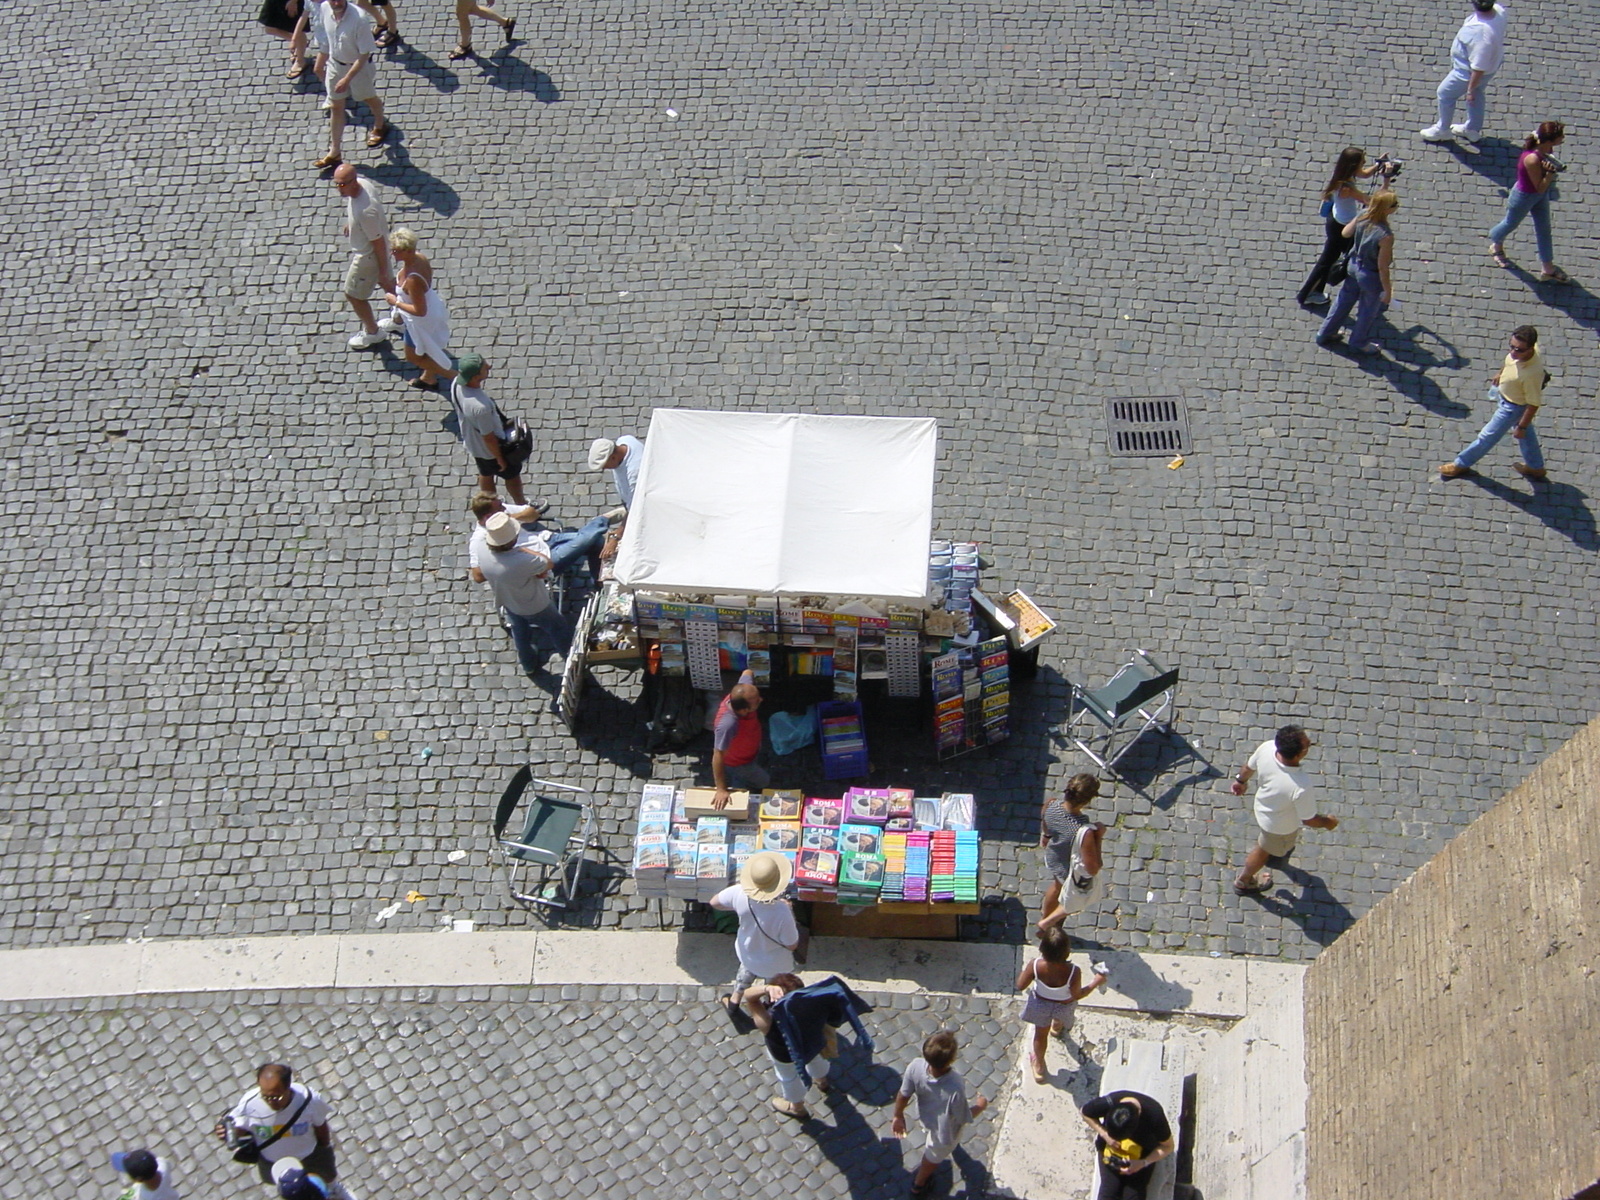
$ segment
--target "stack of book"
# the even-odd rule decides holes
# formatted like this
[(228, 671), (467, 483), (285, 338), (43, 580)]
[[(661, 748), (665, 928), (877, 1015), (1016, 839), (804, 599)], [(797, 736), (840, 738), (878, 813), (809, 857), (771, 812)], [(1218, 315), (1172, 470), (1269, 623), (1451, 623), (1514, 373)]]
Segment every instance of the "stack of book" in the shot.
[(802, 812), (801, 839), (795, 874), (797, 897), (802, 900), (816, 902), (831, 902), (835, 900), (839, 867), (840, 831), (844, 808), (842, 801), (835, 799), (810, 798), (805, 801)]
[(842, 905), (873, 905), (879, 902), (886, 871), (885, 857), (880, 853), (860, 853), (846, 850), (841, 858), (837, 889), (838, 903)]
[(843, 799), (845, 822), (870, 824), (883, 827), (890, 818), (891, 794), (890, 789), (849, 788)]
[(817, 708), (824, 778), (842, 779), (867, 774), (868, 759), (860, 706), (857, 701), (835, 701), (819, 703)]
[(955, 899), (956, 833), (948, 831), (939, 831), (930, 834), (929, 900), (936, 903), (951, 901)]
[(907, 852), (907, 834), (903, 832), (890, 832), (885, 834), (883, 842), (883, 852), (885, 863), (884, 881), (879, 901), (885, 903), (904, 900), (904, 889)]
[(662, 898), (668, 896), (667, 881), (669, 864), (668, 847), (674, 816), (676, 789), (670, 785), (650, 784), (644, 786), (640, 802), (634, 848), (633, 869), (637, 892), (641, 897)]
[(889, 800), (888, 819), (885, 826), (889, 832), (908, 832), (914, 828), (914, 792), (908, 788), (888, 788)]
[(764, 792), (759, 812), (759, 824), (756, 849), (762, 851), (774, 851), (787, 857), (792, 865), (796, 864), (802, 844), (802, 811), (805, 797), (799, 791), (769, 789)]
[(976, 903), (978, 899), (979, 837), (975, 831), (955, 832), (955, 847), (953, 900), (958, 903)]
[(904, 900), (911, 902), (924, 902), (928, 900), (931, 834), (925, 831), (915, 831), (906, 835), (906, 844), (903, 882), (902, 887)]

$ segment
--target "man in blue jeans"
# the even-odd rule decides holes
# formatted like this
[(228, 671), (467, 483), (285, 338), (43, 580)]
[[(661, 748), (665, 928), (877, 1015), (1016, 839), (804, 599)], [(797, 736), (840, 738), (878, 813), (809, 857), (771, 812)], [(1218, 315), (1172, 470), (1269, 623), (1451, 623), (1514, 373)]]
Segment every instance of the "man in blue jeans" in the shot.
[[(602, 568), (601, 553), (613, 514), (608, 513), (594, 518), (577, 530), (570, 532), (542, 532), (524, 523), (517, 544), (523, 546), (530, 545), (546, 554), (555, 573), (560, 574), (583, 558), (587, 560), (592, 578), (598, 586)], [(469, 575), (475, 582), (486, 582), (481, 563), (488, 553), (485, 541), (484, 524), (493, 516), (506, 511), (499, 497), (491, 493), (479, 492), (469, 503), (469, 509), (477, 523), (468, 541)]]
[(1518, 440), (1523, 462), (1512, 464), (1518, 473), (1534, 482), (1547, 479), (1542, 452), (1533, 423), (1542, 403), (1542, 392), (1547, 376), (1542, 355), (1537, 349), (1537, 330), (1526, 324), (1514, 330), (1510, 337), (1510, 349), (1500, 370), (1492, 378), (1488, 396), (1498, 404), (1495, 412), (1473, 442), (1456, 456), (1454, 461), (1440, 465), (1437, 470), (1443, 478), (1452, 479), (1471, 474), (1473, 466), (1509, 432)]
[(490, 517), (484, 524), (484, 540), (489, 552), (479, 567), (504, 615), (524, 673), (533, 679), (543, 675), (549, 654), (566, 651), (573, 633), (569, 622), (551, 601), (544, 581), (551, 564), (548, 556), (531, 546), (517, 544), (523, 529), (518, 521), (503, 512)]
[[(1452, 69), (1437, 89), (1438, 121), (1418, 135), (1427, 142), (1443, 142), (1458, 138), (1476, 143), (1481, 136), (1486, 110), (1486, 88), (1503, 61), (1506, 27), (1506, 11), (1493, 0), (1473, 0), (1474, 11), (1461, 26), (1452, 45)], [(1459, 124), (1453, 123), (1457, 102), (1466, 101), (1466, 120)]]

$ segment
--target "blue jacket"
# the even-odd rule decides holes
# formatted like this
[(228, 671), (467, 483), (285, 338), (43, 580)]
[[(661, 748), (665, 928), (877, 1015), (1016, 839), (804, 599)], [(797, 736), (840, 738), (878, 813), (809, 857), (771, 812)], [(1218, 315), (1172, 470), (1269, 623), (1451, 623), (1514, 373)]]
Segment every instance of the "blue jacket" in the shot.
[(849, 1023), (860, 1046), (870, 1054), (875, 1044), (858, 1018), (874, 1010), (835, 975), (825, 980), (788, 993), (775, 1002), (769, 1011), (774, 1023), (774, 1029), (781, 1038), (801, 1078), (809, 1084), (811, 1080), (804, 1066), (820, 1054), (825, 1044), (825, 1029)]

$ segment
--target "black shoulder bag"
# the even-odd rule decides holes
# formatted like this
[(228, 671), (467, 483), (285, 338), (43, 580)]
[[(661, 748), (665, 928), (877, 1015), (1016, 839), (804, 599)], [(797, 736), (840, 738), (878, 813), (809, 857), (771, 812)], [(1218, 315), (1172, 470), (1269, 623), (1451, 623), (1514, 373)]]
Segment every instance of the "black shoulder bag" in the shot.
[(295, 1122), (309, 1104), (314, 1094), (308, 1087), (305, 1099), (288, 1120), (272, 1136), (258, 1143), (253, 1139), (248, 1143), (235, 1148), (232, 1155), (234, 1161), (246, 1164), (254, 1164), (261, 1161), (262, 1151), (283, 1137), (293, 1126)]

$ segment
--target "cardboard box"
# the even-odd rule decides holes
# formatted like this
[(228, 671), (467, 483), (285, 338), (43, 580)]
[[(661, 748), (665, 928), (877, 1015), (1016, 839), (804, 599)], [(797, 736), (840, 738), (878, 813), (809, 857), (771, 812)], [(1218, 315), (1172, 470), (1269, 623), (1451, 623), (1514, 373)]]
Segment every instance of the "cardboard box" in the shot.
[(736, 820), (746, 820), (750, 814), (750, 793), (746, 791), (731, 791), (727, 807), (720, 810), (713, 807), (712, 803), (715, 797), (715, 788), (691, 788), (684, 791), (684, 813), (691, 819), (709, 816), (721, 816)]

